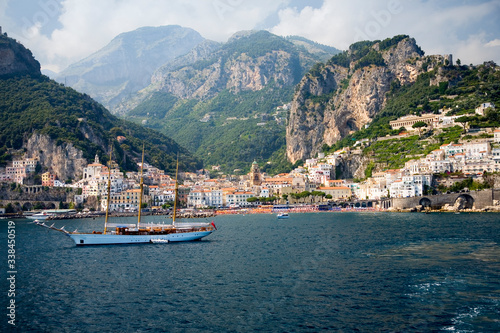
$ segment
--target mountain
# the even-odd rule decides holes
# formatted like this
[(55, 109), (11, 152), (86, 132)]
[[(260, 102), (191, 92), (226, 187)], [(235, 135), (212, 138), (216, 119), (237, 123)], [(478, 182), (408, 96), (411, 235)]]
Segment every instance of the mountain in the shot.
[(112, 111), (115, 106), (130, 95), (149, 85), (152, 73), (167, 62), (190, 51), (205, 40), (199, 33), (191, 29), (178, 26), (172, 25), (157, 27), (145, 27), (129, 32), (123, 33), (114, 38), (107, 46), (86, 58), (70, 66), (58, 74), (56, 81), (72, 87), (77, 90), (88, 94)]
[(174, 71), (180, 68), (191, 65), (197, 62), (208, 58), (221, 47), (220, 43), (215, 42), (208, 40), (204, 40), (187, 53), (172, 60), (163, 65), (151, 75), (150, 81), (156, 82), (130, 96), (117, 105), (113, 107), (113, 114), (123, 115), (133, 109), (146, 100), (151, 98), (157, 91), (161, 90), (161, 82), (163, 74), (161, 73), (166, 73), (170, 71)]
[(125, 117), (143, 123), (168, 135), (192, 151), (208, 165), (221, 165), (224, 171), (231, 172), (235, 169), (247, 169), (253, 160), (268, 162), (273, 166), (283, 165), (284, 161), (286, 111), (277, 115), (277, 108), (291, 101), (295, 85), (300, 82), (303, 75), (317, 62), (338, 52), (336, 49), (322, 46), (300, 38), (285, 38), (274, 35), (266, 31), (244, 31), (235, 34), (223, 45), (205, 45), (200, 49), (201, 44), (190, 54), (160, 68), (153, 76), (151, 85), (143, 90), (122, 109), (132, 109), (126, 113)]
[(334, 56), (324, 64), (319, 62), (306, 74), (297, 87), (292, 103), (287, 131), (287, 157), (292, 163), (315, 155), (325, 144), (329, 146), (370, 124), (375, 116), (385, 108), (391, 90), (398, 86), (415, 84), (419, 75), (451, 61), (451, 56), (426, 56), (412, 37), (400, 35), (381, 41), (365, 41), (356, 43), (350, 46), (349, 50)]
[(181, 169), (192, 171), (202, 167), (201, 163), (187, 151), (165, 135), (113, 116), (101, 105), (93, 100), (87, 95), (81, 94), (54, 81), (41, 74), (39, 64), (33, 57), (30, 51), (6, 36), (0, 36), (0, 61), (2, 72), (0, 79), (0, 141), (0, 164), (4, 166), (15, 155), (25, 155), (39, 159), (42, 170), (49, 170), (56, 173), (61, 180), (74, 179), (82, 175), (83, 167), (98, 155), (103, 162), (108, 160), (109, 148), (113, 146), (115, 160), (123, 170), (136, 170), (144, 143), (145, 147), (146, 162), (170, 172), (174, 172), (176, 156), (180, 155)]

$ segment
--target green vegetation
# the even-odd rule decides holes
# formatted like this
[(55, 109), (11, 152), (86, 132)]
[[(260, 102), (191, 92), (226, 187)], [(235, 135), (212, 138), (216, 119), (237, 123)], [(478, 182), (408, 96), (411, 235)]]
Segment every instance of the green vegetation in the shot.
[[(264, 162), (266, 172), (273, 173), (278, 173), (290, 170), (291, 164), (286, 160), (285, 151), (285, 123), (278, 124), (271, 113), (279, 106), (291, 100), (293, 92), (293, 87), (283, 88), (276, 88), (272, 84), (259, 91), (245, 91), (235, 94), (228, 90), (224, 90), (212, 99), (206, 101), (190, 100), (176, 100), (172, 107), (161, 117), (154, 117), (164, 112), (154, 106), (161, 104), (163, 100), (171, 100), (171, 95), (156, 93), (147, 104), (142, 104), (129, 114), (135, 115), (132, 120), (139, 122), (143, 119), (147, 119), (146, 126), (161, 131), (192, 151), (199, 158), (203, 160), (206, 166), (215, 165), (220, 165), (222, 172), (231, 173), (236, 169), (248, 171), (253, 161)], [(205, 122), (200, 121), (208, 114), (210, 118)]]
[(455, 182), (452, 186), (447, 187), (443, 185), (439, 185), (437, 188), (440, 192), (445, 193), (449, 191), (450, 192), (459, 192), (467, 188), (468, 189), (472, 191), (481, 190), (486, 189), (491, 187), (491, 185), (487, 182), (480, 182), (476, 181), (471, 178), (469, 178), (459, 182)]
[(372, 66), (370, 65), (381, 66), (386, 66), (385, 62), (380, 52), (378, 52), (372, 49), (364, 56), (357, 62), (354, 68), (355, 70), (360, 68), (367, 67)]
[[(352, 62), (360, 61), (355, 65), (355, 69), (366, 67), (371, 65), (380, 66), (385, 66), (385, 62), (380, 52), (388, 49), (393, 46), (397, 45), (401, 41), (410, 37), (406, 35), (399, 35), (392, 38), (388, 38), (382, 41), (362, 41), (355, 43), (350, 46), (348, 51), (345, 51), (334, 56), (326, 63), (329, 65), (336, 65), (348, 68)], [(379, 52), (372, 48), (376, 43), (379, 43)], [(418, 51), (420, 55), (425, 54), (419, 47)]]
[(279, 198), (275, 196), (270, 196), (272, 197), (258, 197), (260, 198), (255, 197), (251, 197), (247, 199), (247, 202), (252, 203), (254, 203), (259, 202), (268, 204), (273, 203), (279, 200)]
[(156, 118), (164, 118), (167, 112), (172, 108), (173, 108), (178, 99), (174, 96), (167, 93), (163, 93), (155, 92), (151, 98), (143, 102), (137, 107), (129, 113), (130, 116), (145, 117), (150, 116)]
[[(326, 196), (325, 192), (318, 191), (313, 191), (311, 192), (307, 191), (303, 191), (299, 193), (290, 193), (289, 196), (296, 200), (301, 200), (299, 201), (305, 202), (310, 197), (311, 197), (310, 202), (316, 201), (317, 196), (318, 197), (322, 198), (322, 201)], [(331, 199), (331, 194), (330, 197)]]
[(419, 137), (421, 134), (422, 127), (427, 127), (427, 123), (426, 123), (423, 121), (419, 121), (415, 123), (412, 126), (412, 128), (414, 128), (418, 129), (419, 133)]
[(391, 47), (396, 45), (401, 41), (410, 37), (407, 35), (398, 35), (392, 38), (388, 38), (384, 40), (379, 43), (379, 49), (382, 51), (390, 48)]
[(298, 54), (295, 45), (291, 42), (285, 39), (262, 30), (243, 37), (240, 37), (234, 41), (225, 45), (225, 48), (232, 53), (238, 53), (236, 54), (245, 53), (251, 57), (257, 57), (262, 56), (271, 51), (284, 51), (293, 54)]
[(368, 155), (373, 161), (367, 168), (365, 172), (365, 177), (370, 177), (375, 164), (381, 165), (385, 169), (401, 168), (408, 161), (428, 154), (442, 145), (457, 141), (460, 137), (461, 131), (460, 125), (443, 129), (442, 133), (431, 136), (431, 135), (421, 138), (416, 135), (412, 136), (387, 140), (377, 141), (364, 149), (363, 153)]
[[(118, 119), (89, 97), (57, 83), (40, 74), (31, 76), (13, 77), (0, 80), (0, 110), (0, 162), (4, 165), (11, 157), (8, 153), (9, 149), (20, 149), (23, 145), (23, 140), (27, 139), (26, 134), (37, 132), (51, 137), (57, 144), (70, 143), (83, 152), (83, 157), (91, 161), (97, 153), (104, 163), (109, 159), (107, 151), (111, 143), (115, 149), (114, 158), (123, 170), (134, 170), (138, 169), (133, 159), (140, 156), (143, 143), (145, 147), (146, 161), (172, 173), (175, 169), (176, 154), (180, 153), (180, 164), (184, 170), (193, 170), (202, 167), (201, 163), (195, 159), (184, 149), (165, 135), (124, 120)], [(124, 136), (126, 140), (122, 145), (116, 140), (116, 136)]]

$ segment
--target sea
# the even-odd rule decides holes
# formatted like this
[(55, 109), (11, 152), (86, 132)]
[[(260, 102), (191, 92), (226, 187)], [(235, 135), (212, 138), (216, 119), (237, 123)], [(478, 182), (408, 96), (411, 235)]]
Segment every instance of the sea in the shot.
[[(317, 213), (291, 214), (288, 220), (277, 219), (276, 214), (232, 215), (213, 217), (218, 230), (201, 241), (181, 243), (76, 247), (70, 238), (59, 232), (39, 227), (27, 220), (14, 220), (15, 236), (15, 274), (8, 273), (8, 220), (0, 220), (1, 300), (0, 332), (500, 332), (500, 213), (440, 213), (326, 212)], [(69, 230), (90, 231), (103, 229), (103, 218), (49, 221)], [(15, 320), (9, 323), (9, 305), (15, 300)], [(145, 216), (142, 221), (163, 221), (164, 216)], [(15, 295), (10, 294), (13, 276)], [(119, 218), (134, 223), (135, 218)]]

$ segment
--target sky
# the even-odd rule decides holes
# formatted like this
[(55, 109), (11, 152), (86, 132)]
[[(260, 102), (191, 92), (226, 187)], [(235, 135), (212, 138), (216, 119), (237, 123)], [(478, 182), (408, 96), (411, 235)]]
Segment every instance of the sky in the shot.
[(453, 54), (453, 60), (460, 59), (463, 64), (477, 64), (492, 60), (500, 65), (500, 0), (364, 0), (139, 0), (0, 0), (0, 27), (11, 37), (16, 39), (31, 50), (43, 68), (57, 72), (97, 51), (109, 43), (118, 34), (146, 26), (177, 25), (194, 29), (207, 39), (224, 42), (234, 33), (243, 30), (267, 30), (280, 36), (297, 35), (344, 50), (358, 40), (380, 40), (400, 34), (407, 34), (414, 38), (426, 54)]

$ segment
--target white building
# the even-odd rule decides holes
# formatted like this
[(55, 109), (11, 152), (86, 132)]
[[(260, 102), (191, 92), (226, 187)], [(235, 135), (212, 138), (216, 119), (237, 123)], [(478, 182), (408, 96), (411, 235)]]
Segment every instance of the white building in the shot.
[(429, 162), (429, 172), (433, 173), (437, 173), (452, 172), (453, 170), (453, 165), (451, 161), (447, 160), (433, 160)]
[(149, 193), (151, 194), (151, 198), (154, 206), (161, 206), (165, 204), (173, 202), (175, 198), (175, 193), (174, 189), (169, 191), (165, 190), (165, 191), (159, 193), (153, 194)]
[(264, 197), (266, 198), (270, 197), (270, 192), (269, 188), (264, 187), (264, 188), (261, 189), (260, 193), (260, 197)]
[(318, 160), (316, 158), (312, 158), (310, 159), (306, 159), (305, 164), (306, 167), (309, 168), (317, 165)]
[(331, 166), (328, 164), (320, 164), (318, 165), (310, 168), (309, 171), (309, 178), (310, 182), (321, 184), (326, 184), (329, 179), (330, 181)]
[(216, 207), (223, 207), (223, 194), (222, 190), (214, 190), (202, 189), (200, 190), (193, 190), (189, 193), (187, 203), (188, 207), (193, 208)]
[(489, 171), (490, 167), (490, 160), (470, 160), (465, 163), (462, 170), (464, 174), (477, 174), (477, 175), (481, 174), (485, 171)]
[(464, 152), (464, 148), (463, 144), (462, 144), (448, 143), (450, 144), (445, 144), (440, 146), (440, 148), (444, 150), (445, 154), (445, 158), (447, 158), (456, 154), (462, 153)]
[(491, 108), (491, 109), (495, 109), (495, 105), (492, 103), (482, 103), (480, 106), (475, 109), (476, 114), (478, 114), (482, 116), (484, 116), (486, 109)]
[(398, 198), (419, 196), (423, 195), (425, 187), (431, 185), (432, 177), (431, 175), (413, 175), (411, 176), (403, 176), (401, 180), (396, 181), (391, 184), (389, 188), (390, 196), (393, 198)]
[(226, 206), (233, 207), (244, 207), (252, 205), (246, 200), (254, 196), (252, 192), (232, 192), (226, 194), (226, 201), (225, 199)]
[(473, 142), (463, 143), (463, 151), (466, 155), (467, 160), (468, 159), (478, 159), (483, 158), (491, 153), (491, 147), (489, 142), (485, 141), (477, 141)]
[(104, 166), (103, 165), (99, 163), (99, 158), (97, 154), (96, 154), (95, 158), (95, 162), (87, 165), (87, 166), (83, 171), (83, 179), (99, 177)]
[(436, 128), (443, 128), (452, 127), (458, 124), (454, 122), (456, 119), (461, 117), (464, 115), (456, 115), (454, 116), (440, 116), (438, 119), (438, 121), (435, 125)]
[(13, 167), (16, 168), (20, 168), (25, 167), (27, 172), (35, 172), (36, 167), (37, 163), (37, 159), (31, 158), (25, 158), (21, 160), (17, 160), (13, 161)]
[[(364, 182), (359, 185), (355, 190), (355, 195), (360, 199), (380, 199), (383, 197), (387, 197), (387, 190), (386, 186), (377, 180), (373, 179), (374, 178), (369, 178)], [(385, 183), (385, 178), (383, 182)]]
[(500, 128), (496, 128), (498, 129), (495, 129), (494, 134), (494, 142), (499, 143), (500, 143)]
[(338, 165), (337, 164), (338, 158), (338, 156), (333, 155), (330, 155), (326, 156), (326, 162), (331, 165), (334, 166)]
[(405, 165), (404, 170), (408, 172), (408, 173), (412, 175), (417, 174), (428, 173), (429, 171), (429, 163), (424, 159), (420, 160), (411, 160), (406, 162)]

